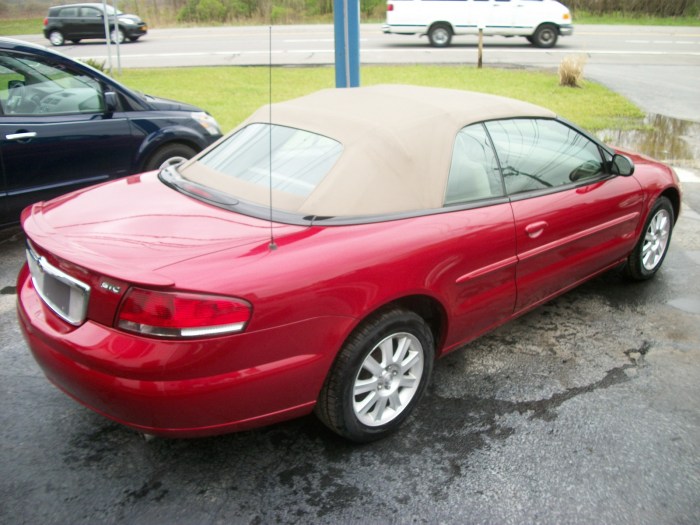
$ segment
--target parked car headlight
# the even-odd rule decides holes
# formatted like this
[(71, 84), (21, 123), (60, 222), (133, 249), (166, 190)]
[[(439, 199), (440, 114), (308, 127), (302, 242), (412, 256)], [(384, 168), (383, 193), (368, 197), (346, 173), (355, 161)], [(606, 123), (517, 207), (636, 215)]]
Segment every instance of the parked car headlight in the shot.
[(198, 122), (210, 135), (215, 136), (221, 134), (220, 128), (217, 122), (214, 117), (205, 112), (193, 112), (191, 114), (192, 118)]

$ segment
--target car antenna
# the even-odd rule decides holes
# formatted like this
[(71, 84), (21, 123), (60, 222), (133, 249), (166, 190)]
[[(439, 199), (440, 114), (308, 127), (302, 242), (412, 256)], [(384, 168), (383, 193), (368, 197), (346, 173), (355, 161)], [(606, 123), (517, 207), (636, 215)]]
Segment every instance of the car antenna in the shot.
[(272, 198), (273, 194), (272, 185), (272, 48), (272, 25), (270, 22), (269, 31), (269, 43), (268, 47), (269, 55), (269, 73), (268, 77), (269, 83), (268, 89), (269, 101), (268, 107), (270, 112), (268, 116), (269, 124), (268, 128), (269, 144), (268, 158), (269, 164), (269, 213), (270, 235), (270, 242), (268, 246), (269, 250), (273, 251), (277, 249), (277, 244), (275, 243), (273, 225), (273, 205)]

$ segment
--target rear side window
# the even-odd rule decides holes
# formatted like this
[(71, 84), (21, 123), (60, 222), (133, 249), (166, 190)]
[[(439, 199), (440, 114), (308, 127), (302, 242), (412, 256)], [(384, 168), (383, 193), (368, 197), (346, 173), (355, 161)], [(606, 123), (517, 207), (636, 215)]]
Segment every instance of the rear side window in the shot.
[(604, 166), (599, 148), (595, 143), (577, 131), (556, 120), (544, 119), (515, 119), (487, 122), (485, 125), (494, 144), (501, 166), (507, 192), (511, 195), (536, 190), (545, 190), (600, 177), (605, 174)]
[(445, 197), (445, 205), (450, 205), (495, 197), (503, 196), (503, 186), (497, 161), (489, 138), (482, 124), (477, 124), (462, 129), (456, 137)]
[(65, 8), (60, 10), (57, 16), (64, 17), (77, 17), (78, 15), (78, 8), (76, 7), (68, 7), (70, 8)]

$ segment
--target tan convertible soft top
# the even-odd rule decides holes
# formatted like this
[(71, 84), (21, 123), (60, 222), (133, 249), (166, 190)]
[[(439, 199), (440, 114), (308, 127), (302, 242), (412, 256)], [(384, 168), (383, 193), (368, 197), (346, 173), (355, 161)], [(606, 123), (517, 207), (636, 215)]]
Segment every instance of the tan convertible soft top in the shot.
[[(274, 209), (307, 215), (328, 216), (366, 216), (437, 208), (442, 207), (455, 137), (460, 129), (475, 122), (510, 117), (556, 117), (551, 111), (531, 104), (502, 97), (466, 91), (399, 85), (378, 85), (373, 87), (322, 90), (300, 98), (272, 105), (271, 123), (314, 132), (331, 138), (343, 144), (343, 152), (335, 165), (315, 190), (304, 199), (275, 191), (273, 195)], [(185, 165), (181, 171), (185, 178), (224, 191), (247, 201), (268, 205), (268, 193), (215, 173), (194, 161)], [(231, 133), (250, 123), (270, 123), (270, 107), (265, 105)]]

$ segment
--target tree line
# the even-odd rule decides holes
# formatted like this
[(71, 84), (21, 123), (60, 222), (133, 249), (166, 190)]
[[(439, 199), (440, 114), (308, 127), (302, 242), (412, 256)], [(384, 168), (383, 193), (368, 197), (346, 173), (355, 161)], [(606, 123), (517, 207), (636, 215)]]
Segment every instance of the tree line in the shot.
[(594, 15), (602, 15), (614, 13), (619, 13), (629, 15), (640, 15), (664, 17), (687, 16), (698, 16), (700, 12), (700, 1), (695, 0), (577, 0), (570, 0), (562, 2), (574, 12), (581, 10)]
[[(153, 25), (180, 23), (293, 23), (331, 20), (334, 0), (108, 0), (108, 4), (114, 4), (123, 11), (139, 14)], [(575, 13), (579, 11), (595, 15), (604, 15), (614, 13), (623, 15), (668, 17), (700, 15), (700, 0), (560, 0)], [(74, 0), (0, 0), (0, 17), (44, 16), (48, 6), (69, 3)], [(362, 20), (380, 20), (384, 18), (386, 0), (359, 0)]]
[[(333, 0), (149, 0), (155, 6), (159, 4), (167, 5), (174, 10), (178, 21), (195, 23), (225, 21), (231, 22), (249, 19), (260, 20), (268, 20), (275, 23), (307, 21), (318, 19), (326, 19), (333, 13)], [(618, 13), (623, 15), (668, 17), (681, 16), (698, 16), (700, 12), (700, 0), (562, 0), (573, 12), (582, 11), (595, 15)], [(360, 0), (360, 8), (363, 19), (380, 19), (384, 17), (386, 0)], [(135, 8), (139, 5), (150, 4), (148, 0), (128, 0), (123, 3), (130, 4)]]

